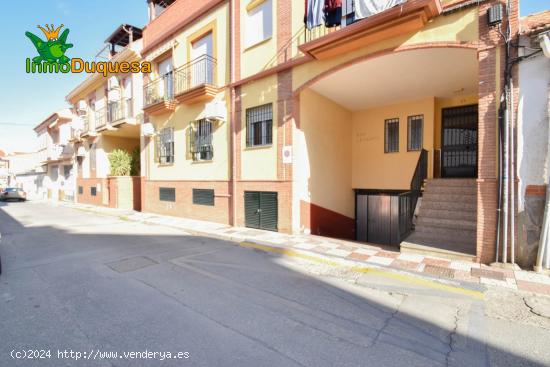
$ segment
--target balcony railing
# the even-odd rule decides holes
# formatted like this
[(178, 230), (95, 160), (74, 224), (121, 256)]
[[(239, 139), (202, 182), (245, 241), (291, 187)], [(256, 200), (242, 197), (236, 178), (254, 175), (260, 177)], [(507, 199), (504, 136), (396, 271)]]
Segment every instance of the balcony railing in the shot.
[(95, 127), (96, 129), (100, 129), (106, 126), (107, 122), (107, 106), (102, 108), (95, 111)]
[(216, 59), (208, 55), (204, 55), (175, 70), (175, 86), (174, 94), (177, 95), (184, 93), (196, 87), (203, 85), (215, 85), (215, 81)]
[(217, 63), (216, 59), (208, 55), (204, 55), (184, 65), (172, 72), (168, 73), (144, 86), (144, 106), (146, 107), (154, 105), (161, 102), (172, 101), (176, 97), (194, 89), (200, 86), (216, 86), (216, 67)]
[(149, 83), (144, 86), (144, 107), (150, 106), (164, 101), (169, 101), (173, 100), (174, 96), (174, 72), (169, 72), (161, 77)]
[(94, 127), (90, 114), (90, 112), (89, 111), (87, 115), (83, 117), (83, 127), (82, 134), (89, 134)]
[(133, 116), (133, 107), (132, 109), (133, 104), (131, 98), (126, 98), (121, 100), (109, 102), (108, 107), (108, 119), (109, 123), (114, 123)]

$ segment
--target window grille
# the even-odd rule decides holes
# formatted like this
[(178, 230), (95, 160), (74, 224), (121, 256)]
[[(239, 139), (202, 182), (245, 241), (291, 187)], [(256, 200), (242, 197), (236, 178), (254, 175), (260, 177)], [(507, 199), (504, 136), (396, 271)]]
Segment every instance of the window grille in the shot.
[(423, 141), (422, 137), (423, 133), (423, 115), (418, 115), (414, 116), (408, 116), (408, 151), (417, 151), (422, 149)]
[(214, 197), (214, 190), (212, 189), (193, 189), (193, 204), (197, 205), (201, 205), (214, 206), (215, 202)]
[(272, 104), (266, 104), (266, 105), (250, 108), (246, 110), (247, 134), (247, 147), (259, 146), (272, 144), (272, 129), (273, 125)]
[(385, 153), (395, 152), (399, 152), (399, 119), (395, 118), (396, 119), (389, 119), (385, 120)]
[(213, 137), (213, 122), (206, 119), (202, 119), (200, 120), (194, 121), (190, 124), (189, 137), (190, 140), (189, 145), (190, 153), (194, 161), (207, 161), (213, 159), (213, 147), (212, 143)]
[(174, 164), (174, 131), (172, 127), (167, 128), (163, 128), (160, 132), (156, 137), (156, 161), (161, 164)]

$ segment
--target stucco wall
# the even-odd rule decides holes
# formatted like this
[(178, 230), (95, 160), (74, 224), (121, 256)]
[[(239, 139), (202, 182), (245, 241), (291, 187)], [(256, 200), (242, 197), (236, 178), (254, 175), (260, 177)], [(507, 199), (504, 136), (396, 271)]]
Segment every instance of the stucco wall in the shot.
[[(419, 156), (419, 151), (407, 152), (407, 116), (424, 115), (423, 134), (423, 146), (429, 153), (430, 168), (432, 164), (433, 149), (434, 97), (429, 97), (421, 100), (376, 108), (353, 113), (352, 152), (352, 188), (375, 189), (385, 189), (408, 190)], [(399, 118), (399, 152), (393, 153), (384, 153), (384, 135), (385, 119)]]
[(295, 200), (306, 201), (349, 217), (354, 218), (354, 197), (351, 182), (351, 176), (352, 148), (350, 143), (352, 127), (352, 113), (330, 100), (310, 90), (305, 90), (300, 96), (300, 127), (296, 132), (294, 179), (299, 183), (295, 196)]

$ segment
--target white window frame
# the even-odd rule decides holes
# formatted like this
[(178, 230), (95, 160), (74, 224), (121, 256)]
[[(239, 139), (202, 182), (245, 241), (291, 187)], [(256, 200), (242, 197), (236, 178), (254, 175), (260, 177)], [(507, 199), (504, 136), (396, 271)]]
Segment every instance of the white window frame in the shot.
[(272, 37), (273, 33), (273, 0), (266, 0), (262, 3), (257, 5), (249, 11), (245, 10), (244, 21), (244, 27), (245, 35), (244, 33), (245, 49), (250, 48)]

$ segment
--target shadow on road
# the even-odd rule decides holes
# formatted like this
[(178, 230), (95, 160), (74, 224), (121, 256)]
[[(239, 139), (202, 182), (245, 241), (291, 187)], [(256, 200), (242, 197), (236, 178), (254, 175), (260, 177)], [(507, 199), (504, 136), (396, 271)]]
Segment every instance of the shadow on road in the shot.
[[(370, 290), (314, 277), (292, 269), (278, 256), (239, 247), (230, 242), (182, 234), (175, 230), (161, 227), (145, 227), (139, 224), (58, 208), (45, 212), (62, 217), (64, 223), (58, 227), (36, 224), (36, 214), (12, 206), (29, 204), (0, 203), (0, 255), (4, 265), (0, 279), (0, 365), (28, 365), (28, 361), (12, 360), (9, 356), (11, 349), (36, 348), (118, 351), (186, 351), (190, 353), (189, 361), (164, 360), (161, 365), (156, 361), (103, 360), (71, 362), (65, 361), (68, 365), (113, 366), (139, 365), (266, 366), (483, 366), (489, 365), (490, 356), (484, 341), (461, 332), (463, 325), (475, 322), (475, 312), (482, 313), (482, 304), (472, 302), (470, 315), (461, 315), (453, 303), (442, 303), (432, 310), (408, 299), (408, 295)], [(490, 345), (492, 353), (499, 356), (500, 365), (518, 365), (543, 366), (532, 360)], [(60, 366), (59, 359), (42, 360), (40, 366)], [(17, 219), (9, 215), (5, 209), (17, 211)]]

